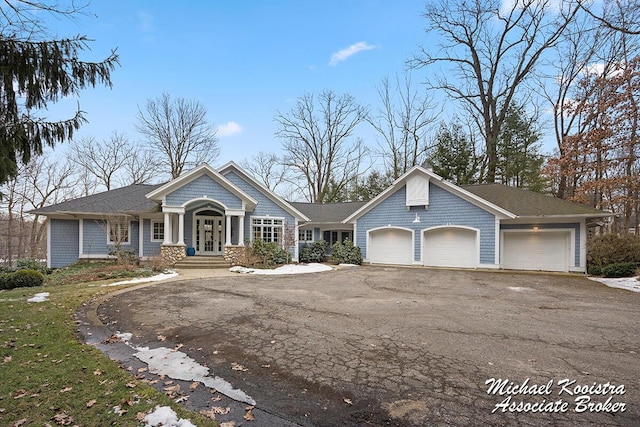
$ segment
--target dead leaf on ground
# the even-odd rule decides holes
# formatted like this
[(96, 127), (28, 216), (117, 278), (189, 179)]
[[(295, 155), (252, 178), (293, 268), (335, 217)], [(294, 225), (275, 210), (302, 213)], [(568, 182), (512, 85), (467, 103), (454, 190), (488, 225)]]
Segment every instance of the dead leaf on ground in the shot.
[(190, 398), (189, 397), (188, 395), (182, 395), (184, 396), (180, 396), (173, 401), (176, 403), (181, 403), (186, 401)]
[(190, 390), (194, 390), (199, 386), (199, 382), (195, 381), (196, 382), (192, 382), (190, 386)]
[(353, 405), (353, 403), (351, 399), (344, 397), (343, 396), (343, 401), (347, 404), (349, 405)]
[(216, 414), (225, 415), (229, 413), (230, 411), (230, 407), (222, 407), (214, 406), (213, 408), (212, 406), (212, 411)]
[(143, 422), (148, 413), (145, 412), (139, 412), (135, 414), (135, 419), (140, 422)]
[(209, 410), (201, 410), (200, 413), (201, 414), (208, 418), (212, 420), (216, 420), (215, 412), (211, 409)]
[(4, 356), (4, 363), (7, 363), (12, 361), (12, 356), (8, 355), (10, 356)]
[(145, 367), (140, 367), (142, 368), (138, 368), (137, 372), (140, 373), (145, 372), (149, 369)]
[(29, 420), (26, 418), (22, 418), (24, 419), (17, 420), (13, 425), (12, 423), (12, 427), (20, 427), (24, 425)]
[(19, 399), (27, 395), (28, 393), (27, 391), (23, 389), (20, 389), (16, 391), (13, 397), (15, 398), (13, 399)]
[(179, 350), (183, 347), (183, 344), (177, 344), (175, 348), (170, 351), (175, 352)]
[(95, 399), (93, 399), (91, 400), (86, 403), (86, 407), (89, 408), (90, 408), (98, 401)]
[(228, 422), (223, 422), (218, 425), (221, 427), (236, 427), (236, 425), (234, 421), (226, 421)]
[(99, 376), (103, 374), (103, 371), (102, 371), (98, 369), (96, 369), (93, 373), (93, 375)]
[(73, 417), (70, 416), (63, 412), (57, 414), (52, 417), (52, 419), (56, 424), (65, 426), (70, 425), (73, 423)]
[(231, 365), (231, 369), (233, 370), (240, 371), (244, 372), (248, 370), (246, 367), (236, 362), (232, 362)]
[(254, 410), (254, 406), (249, 406), (244, 409), (247, 411), (243, 418), (248, 421), (253, 421), (255, 420), (255, 416), (252, 413), (253, 408)]
[(136, 383), (134, 382), (130, 382), (125, 385), (125, 386), (129, 388), (134, 388), (136, 387)]
[(158, 335), (157, 338), (157, 340), (162, 342), (166, 341), (166, 336), (162, 335)]

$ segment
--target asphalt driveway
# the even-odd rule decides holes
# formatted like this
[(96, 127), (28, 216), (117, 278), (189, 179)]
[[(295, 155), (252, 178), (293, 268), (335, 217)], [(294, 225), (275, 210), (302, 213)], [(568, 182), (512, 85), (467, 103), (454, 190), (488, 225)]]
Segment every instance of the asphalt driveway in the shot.
[[(356, 267), (321, 273), (286, 276), (238, 275), (161, 283), (115, 296), (98, 307), (99, 317), (113, 330), (132, 332), (135, 345), (166, 346), (181, 344), (187, 354), (254, 398), (259, 409), (301, 425), (333, 426), (338, 425), (640, 425), (640, 294), (606, 287), (578, 276), (374, 267)], [(259, 417), (246, 425), (261, 425)], [(489, 392), (491, 378), (496, 387)], [(168, 337), (160, 343), (158, 336)]]

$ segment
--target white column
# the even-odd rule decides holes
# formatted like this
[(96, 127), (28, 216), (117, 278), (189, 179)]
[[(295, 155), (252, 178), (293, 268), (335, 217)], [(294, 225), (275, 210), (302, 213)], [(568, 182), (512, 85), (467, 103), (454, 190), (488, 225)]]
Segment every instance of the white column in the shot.
[(165, 212), (164, 215), (164, 239), (163, 243), (164, 245), (168, 245), (172, 244), (172, 235), (171, 218), (169, 213)]
[(179, 213), (178, 216), (178, 244), (180, 245), (184, 245), (184, 213)]
[(240, 246), (244, 246), (244, 220), (245, 216), (243, 215), (239, 215), (238, 218), (238, 228), (239, 226), (238, 235), (238, 245)]
[(230, 215), (226, 215), (226, 222), (225, 233), (226, 237), (225, 246), (230, 246), (231, 244), (231, 217)]

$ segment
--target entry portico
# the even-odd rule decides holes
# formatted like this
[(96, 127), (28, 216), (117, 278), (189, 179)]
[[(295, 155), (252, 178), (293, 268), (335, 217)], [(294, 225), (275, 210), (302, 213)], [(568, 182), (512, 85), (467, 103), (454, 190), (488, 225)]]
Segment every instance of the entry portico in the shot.
[(205, 164), (147, 194), (147, 198), (160, 203), (163, 218), (164, 238), (161, 249), (164, 255), (174, 258), (183, 258), (187, 246), (193, 247), (198, 255), (224, 255), (229, 247), (244, 246), (245, 236), (245, 216), (249, 213), (253, 212), (258, 202), (252, 197), (209, 166)]

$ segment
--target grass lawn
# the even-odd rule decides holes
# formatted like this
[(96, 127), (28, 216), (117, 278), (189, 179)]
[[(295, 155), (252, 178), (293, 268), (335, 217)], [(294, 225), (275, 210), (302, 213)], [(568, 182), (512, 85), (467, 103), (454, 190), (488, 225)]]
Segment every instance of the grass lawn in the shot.
[[(85, 265), (57, 271), (48, 276), (45, 286), (33, 288), (22, 288), (0, 292), (0, 426), (54, 426), (58, 425), (99, 426), (143, 426), (142, 417), (159, 405), (172, 407), (181, 418), (186, 418), (198, 426), (216, 426), (215, 422), (201, 415), (188, 411), (163, 394), (135, 378), (119, 365), (91, 346), (81, 343), (73, 315), (82, 304), (93, 297), (105, 294), (114, 288), (96, 286), (96, 282), (83, 281), (108, 277), (125, 277), (131, 273), (118, 274), (111, 265)], [(50, 292), (49, 301), (34, 303), (27, 302), (28, 298), (39, 292)]]

